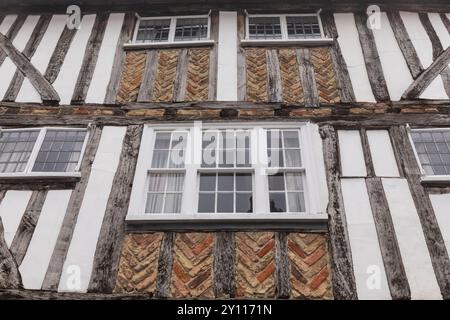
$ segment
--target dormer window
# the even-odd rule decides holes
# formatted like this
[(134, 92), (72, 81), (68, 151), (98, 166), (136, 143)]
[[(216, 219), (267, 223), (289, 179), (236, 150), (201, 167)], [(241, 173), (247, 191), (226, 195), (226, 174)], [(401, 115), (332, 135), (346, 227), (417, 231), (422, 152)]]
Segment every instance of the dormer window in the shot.
[(138, 19), (138, 20), (133, 43), (137, 44), (150, 43), (167, 43), (186, 42), (203, 41), (209, 39), (209, 18), (206, 14), (205, 16), (194, 16), (172, 17), (160, 17), (156, 18), (144, 17)]
[(247, 24), (247, 40), (303, 40), (320, 39), (324, 38), (322, 27), (319, 14), (298, 14), (276, 15), (248, 15)]

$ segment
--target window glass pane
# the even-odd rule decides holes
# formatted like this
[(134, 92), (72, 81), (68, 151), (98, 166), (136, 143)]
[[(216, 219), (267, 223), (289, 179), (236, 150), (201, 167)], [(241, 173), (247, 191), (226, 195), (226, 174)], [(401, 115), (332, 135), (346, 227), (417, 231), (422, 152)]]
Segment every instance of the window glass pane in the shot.
[(280, 174), (270, 175), (268, 176), (269, 182), (269, 190), (285, 190), (284, 175), (283, 173), (278, 173)]
[(213, 193), (200, 193), (199, 195), (199, 199), (198, 212), (201, 213), (214, 213), (215, 211), (215, 194)]
[(269, 197), (270, 205), (270, 211), (273, 212), (286, 212), (286, 204), (285, 193), (277, 192), (271, 192)]
[(233, 197), (233, 193), (218, 193), (217, 212), (220, 213), (231, 213), (235, 210), (233, 208), (234, 202)]
[(250, 193), (237, 193), (236, 196), (236, 212), (239, 213), (251, 213), (253, 212), (252, 207), (252, 194)]
[(214, 131), (208, 130), (203, 132), (202, 145), (202, 167), (208, 168), (219, 167), (223, 168), (246, 167), (251, 167), (250, 146), (250, 130), (222, 130)]
[(218, 177), (218, 190), (221, 191), (233, 191), (234, 189), (234, 175), (232, 174), (219, 174)]
[(24, 131), (0, 131), (0, 173), (9, 172), (22, 172), (25, 168), (39, 133), (39, 130), (28, 130)]
[(185, 153), (184, 151), (186, 147), (187, 141), (187, 132), (183, 131), (174, 131), (172, 132), (156, 132), (155, 138), (152, 161), (152, 168), (183, 168), (184, 166)]
[(80, 160), (81, 152), (86, 134), (86, 130), (56, 130), (48, 129), (44, 138), (42, 146), (38, 154), (32, 172), (69, 172), (74, 170)]
[(303, 189), (302, 174), (298, 173), (286, 173), (286, 180), (287, 190), (292, 191), (297, 191), (295, 190), (302, 191)]
[(175, 36), (175, 41), (190, 41), (203, 40), (207, 39), (208, 29), (208, 18), (181, 18), (177, 19), (176, 25)]
[(289, 211), (292, 212), (304, 212), (305, 210), (303, 195), (303, 193), (297, 192), (290, 192), (288, 193)]
[(182, 195), (184, 187), (184, 173), (149, 173), (149, 184), (146, 207), (146, 213), (179, 213), (181, 209)]
[(413, 131), (411, 135), (420, 162), (424, 170), (427, 175), (450, 175), (450, 132), (446, 130), (431, 130), (429, 131), (421, 130), (419, 131)]
[(320, 29), (318, 18), (317, 16), (286, 16), (287, 24), (288, 37), (291, 39), (308, 39), (321, 38), (321, 34)]
[(200, 177), (200, 191), (215, 191), (216, 189), (216, 174), (201, 174)]
[(153, 42), (163, 42), (168, 41), (171, 19), (147, 20), (144, 19), (140, 21), (136, 39), (136, 43)]
[(299, 132), (298, 130), (267, 130), (267, 144), (268, 148), (267, 152), (269, 164), (269, 167), (276, 168), (276, 167), (299, 168), (302, 166)]
[(280, 18), (278, 17), (249, 17), (249, 27), (248, 25), (249, 32), (249, 39), (282, 39), (281, 31)]
[(251, 191), (252, 189), (252, 175), (250, 174), (242, 174), (238, 173), (237, 175), (236, 173), (236, 190), (239, 191)]

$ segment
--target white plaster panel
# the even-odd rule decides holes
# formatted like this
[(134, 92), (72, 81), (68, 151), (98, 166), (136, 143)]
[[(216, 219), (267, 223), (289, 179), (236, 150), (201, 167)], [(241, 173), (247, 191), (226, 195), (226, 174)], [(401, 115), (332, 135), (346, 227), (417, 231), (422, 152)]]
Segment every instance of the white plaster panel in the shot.
[(441, 232), (443, 237), (448, 254), (450, 255), (450, 194), (430, 194), (430, 197), (435, 214)]
[(432, 265), (420, 220), (409, 188), (408, 182), (404, 179), (388, 178), (382, 179), (383, 186), (389, 207), (400, 251), (405, 269), (411, 292), (411, 299), (442, 299), (440, 291)]
[(338, 34), (338, 41), (345, 61), (347, 66), (356, 100), (359, 101), (372, 102), (376, 101), (374, 97), (368, 77), (363, 54), (359, 39), (358, 32), (356, 28), (354, 16), (352, 13), (340, 13), (334, 15), (336, 25)]
[(390, 138), (388, 130), (368, 130), (367, 133), (368, 141), (372, 160), (376, 176), (383, 177), (399, 177), (399, 173), (397, 164)]
[[(119, 163), (123, 140), (126, 132), (126, 127), (104, 127), (102, 133), (97, 152), (95, 156), (86, 188), (84, 198), (79, 213), (73, 236), (69, 248), (61, 277), (58, 292), (70, 291), (86, 292), (88, 287), (92, 271), (95, 252), (98, 239), (114, 177)], [(79, 285), (73, 282), (73, 272), (80, 275), (80, 281)]]
[(342, 172), (342, 176), (353, 177), (363, 177), (367, 175), (361, 139), (359, 131), (355, 130), (338, 130), (338, 135), (340, 156)]
[[(355, 179), (342, 179), (341, 184), (350, 244), (358, 298), (362, 300), (373, 299), (391, 299), (389, 288), (383, 262), (377, 234), (369, 199), (365, 179), (359, 178)], [(379, 282), (372, 282), (375, 274), (379, 276)]]
[(19, 268), (22, 278), (23, 284), (26, 289), (33, 289), (37, 290), (41, 289), (57, 240), (66, 212), (69, 200), (73, 190), (49, 190), (45, 200), (31, 240), (25, 256)]

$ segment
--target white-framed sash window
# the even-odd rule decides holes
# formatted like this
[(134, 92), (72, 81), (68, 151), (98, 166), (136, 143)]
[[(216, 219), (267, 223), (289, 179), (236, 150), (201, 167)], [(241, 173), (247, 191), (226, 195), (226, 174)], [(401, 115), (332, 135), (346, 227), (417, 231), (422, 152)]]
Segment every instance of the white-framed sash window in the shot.
[(324, 213), (323, 194), (327, 192), (323, 164), (322, 148), (316, 125), (304, 122), (288, 124), (284, 123), (206, 124), (159, 124), (145, 125), (143, 133), (130, 202), (127, 220), (178, 219), (257, 219), (266, 216), (272, 218), (299, 218)]

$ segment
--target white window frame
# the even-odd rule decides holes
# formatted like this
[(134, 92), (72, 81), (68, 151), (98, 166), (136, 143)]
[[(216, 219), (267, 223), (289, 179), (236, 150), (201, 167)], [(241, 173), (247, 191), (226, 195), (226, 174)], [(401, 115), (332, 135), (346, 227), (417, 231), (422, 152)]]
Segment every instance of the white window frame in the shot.
[[(329, 44), (333, 43), (333, 39), (326, 37), (324, 33), (322, 22), (320, 16), (321, 9), (315, 13), (284, 14), (246, 14), (245, 39), (241, 40), (241, 45), (246, 46), (271, 45), (291, 45), (295, 44), (304, 45), (310, 45)], [(311, 39), (291, 39), (288, 37), (287, 22), (287, 17), (300, 17), (310, 16), (317, 17), (321, 35), (321, 38)], [(249, 28), (249, 18), (254, 18), (261, 17), (280, 17), (281, 39), (250, 39)]]
[[(0, 128), (0, 132), (35, 131), (40, 131), (35, 142), (26, 166), (23, 172), (16, 172), (0, 173), (0, 178), (22, 178), (33, 177), (37, 178), (44, 177), (42, 178), (50, 177), (80, 177), (80, 168), (83, 157), (89, 138), (89, 132), (88, 128), (82, 127), (32, 127), (28, 128)], [(86, 133), (78, 162), (74, 170), (70, 172), (33, 172), (32, 170), (46, 134), (50, 130), (60, 131), (79, 130), (84, 130)]]
[[(280, 123), (251, 122), (253, 123), (220, 124), (212, 123), (204, 124), (202, 129), (229, 129), (256, 129), (251, 131), (252, 146), (254, 146), (257, 133), (257, 129), (293, 129), (300, 130), (300, 140), (302, 163), (301, 171), (304, 175), (304, 196), (306, 209), (304, 213), (271, 213), (268, 199), (269, 193), (267, 175), (258, 174), (258, 172), (270, 173), (277, 169), (264, 166), (259, 162), (253, 163), (251, 168), (242, 167), (236, 168), (202, 168), (201, 164), (202, 149), (198, 146), (199, 140), (201, 146), (201, 132), (191, 124), (177, 124), (169, 125), (159, 124), (145, 125), (138, 158), (128, 212), (126, 220), (132, 222), (169, 220), (218, 220), (297, 219), (326, 219), (327, 215), (324, 211), (323, 196), (327, 191), (324, 170), (319, 164), (323, 162), (322, 145), (312, 138), (312, 130), (317, 130), (310, 122)], [(191, 147), (193, 139), (188, 138), (185, 158), (192, 157), (197, 160), (192, 164), (186, 163), (184, 169), (161, 170), (160, 172), (185, 172), (181, 209), (179, 214), (145, 214), (145, 208), (147, 197), (149, 172), (156, 172), (151, 167), (155, 131), (162, 130), (190, 130), (189, 135), (195, 135), (197, 146), (194, 151)], [(253, 213), (198, 213), (199, 179), (199, 174), (206, 172), (230, 173), (251, 172), (253, 181)], [(252, 159), (260, 152), (267, 157), (267, 143), (262, 139), (258, 143), (260, 149), (253, 147), (250, 152)], [(283, 168), (279, 170), (286, 172), (293, 171), (292, 168)], [(258, 201), (258, 199), (266, 199), (267, 201)], [(294, 172), (299, 172), (297, 167)]]
[[(125, 44), (124, 45), (125, 48), (136, 48), (159, 47), (164, 47), (179, 46), (185, 47), (203, 45), (210, 45), (214, 44), (214, 41), (210, 40), (211, 28), (211, 21), (210, 14), (202, 15), (169, 16), (153, 17), (142, 17), (136, 13), (137, 19), (134, 32), (131, 43)], [(175, 41), (175, 36), (176, 24), (178, 19), (183, 19), (185, 18), (207, 18), (208, 23), (207, 30), (207, 35), (206, 39), (190, 41)], [(137, 43), (136, 41), (139, 29), (140, 22), (144, 20), (170, 20), (170, 28), (168, 37), (168, 41), (164, 41), (141, 43)]]
[(446, 131), (450, 132), (450, 128), (441, 128), (411, 128), (408, 124), (407, 126), (408, 138), (412, 147), (415, 157), (421, 173), (422, 177), (422, 181), (427, 182), (450, 182), (450, 175), (430, 175), (426, 173), (423, 167), (418, 154), (414, 141), (413, 141), (411, 133), (421, 131)]

